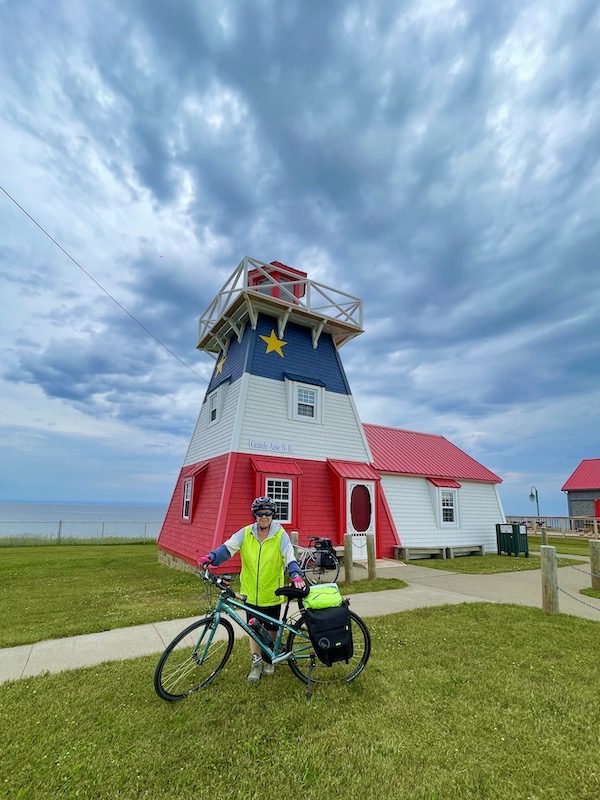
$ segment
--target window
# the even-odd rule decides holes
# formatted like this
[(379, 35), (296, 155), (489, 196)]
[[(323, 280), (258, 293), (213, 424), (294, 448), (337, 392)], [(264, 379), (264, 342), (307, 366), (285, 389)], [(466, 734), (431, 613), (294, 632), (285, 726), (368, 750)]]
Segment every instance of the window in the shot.
[(297, 388), (297, 397), (296, 412), (298, 416), (315, 418), (317, 402), (316, 395), (316, 390), (300, 387)]
[(441, 521), (442, 525), (457, 525), (457, 494), (455, 489), (440, 489), (441, 513)]
[(191, 478), (184, 480), (183, 495), (182, 518), (189, 521), (191, 514), (192, 483)]
[(208, 403), (208, 423), (210, 424), (216, 422), (218, 418), (218, 392), (216, 391), (209, 396)]
[(207, 411), (207, 424), (208, 426), (216, 424), (220, 419), (224, 403), (225, 395), (229, 381), (229, 379), (220, 384), (206, 397)]
[(284, 523), (290, 523), (292, 520), (292, 480), (283, 479), (267, 478), (266, 483), (266, 495), (270, 497), (274, 502), (276, 506), (275, 518)]
[(320, 424), (323, 417), (323, 388), (319, 386), (302, 383), (295, 380), (288, 380), (288, 397), (289, 401), (288, 414), (289, 418), (291, 419)]

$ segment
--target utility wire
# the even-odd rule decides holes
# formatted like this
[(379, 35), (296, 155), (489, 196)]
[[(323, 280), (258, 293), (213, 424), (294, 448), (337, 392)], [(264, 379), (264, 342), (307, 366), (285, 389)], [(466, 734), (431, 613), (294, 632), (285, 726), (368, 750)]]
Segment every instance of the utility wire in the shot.
[(167, 346), (130, 312), (83, 267), (40, 223), (22, 206), (18, 202), (1, 184), (0, 189), (34, 225), (68, 257), (72, 263), (76, 266), (134, 322), (162, 348), (203, 382), (208, 383), (208, 380), (198, 373)]

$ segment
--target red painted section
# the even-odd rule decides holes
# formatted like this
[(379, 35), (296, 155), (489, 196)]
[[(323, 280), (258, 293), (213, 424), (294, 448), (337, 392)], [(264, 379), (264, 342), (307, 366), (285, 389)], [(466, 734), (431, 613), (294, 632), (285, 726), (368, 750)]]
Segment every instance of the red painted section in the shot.
[(496, 483), (502, 482), (501, 478), (496, 475), (449, 441), (441, 436), (369, 424), (363, 426), (373, 457), (373, 467), (380, 472), (432, 477), (460, 479)]
[(461, 488), (461, 484), (457, 481), (450, 479), (433, 478), (429, 477), (428, 481), (437, 487), (444, 488)]
[[(264, 483), (267, 473), (257, 473), (252, 462), (254, 458), (248, 454), (232, 453), (199, 464), (191, 465), (181, 470), (158, 542), (159, 547), (194, 564), (198, 557), (217, 547), (233, 533), (251, 522), (250, 507), (253, 498), (264, 493)], [(295, 484), (292, 522), (285, 525), (286, 531), (298, 530), (300, 544), (307, 545), (309, 536), (316, 535), (332, 538), (334, 544), (343, 543), (337, 524), (334, 500), (327, 463), (323, 461), (310, 461), (302, 460), (302, 475), (292, 477)], [(189, 524), (182, 519), (183, 480), (205, 465), (203, 484), (198, 496), (195, 500)], [(225, 571), (239, 568), (238, 557), (227, 562)], [(276, 476), (277, 472), (269, 471), (268, 476)], [(275, 467), (279, 460), (271, 459)]]
[[(254, 288), (267, 283), (264, 273), (268, 273), (275, 282), (285, 284), (298, 279), (303, 279), (307, 278), (307, 273), (274, 260), (268, 265), (264, 265), (261, 271), (257, 269), (248, 270), (248, 283), (249, 287)], [(295, 299), (299, 299), (304, 296), (305, 292), (306, 284), (300, 283), (290, 288)], [(269, 283), (271, 296), (279, 298), (281, 294), (281, 290), (274, 284)], [(284, 299), (289, 300), (289, 294), (284, 292)]]
[(600, 518), (600, 499), (594, 501), (594, 505), (595, 509), (594, 514), (596, 518)]
[[(211, 550), (218, 513), (228, 456), (221, 456), (207, 462), (203, 462), (182, 468), (176, 484), (158, 540), (159, 547), (195, 565), (197, 557)], [(207, 466), (203, 473), (202, 484), (199, 491), (194, 488), (190, 522), (182, 520), (183, 483), (184, 479), (195, 474), (201, 466)]]
[(401, 544), (389, 505), (386, 498), (382, 485), (380, 483), (376, 485), (377, 501), (376, 557), (381, 558), (393, 558), (394, 554), (394, 546)]
[(584, 459), (578, 466), (562, 487), (562, 491), (587, 490), (600, 490), (600, 459)]

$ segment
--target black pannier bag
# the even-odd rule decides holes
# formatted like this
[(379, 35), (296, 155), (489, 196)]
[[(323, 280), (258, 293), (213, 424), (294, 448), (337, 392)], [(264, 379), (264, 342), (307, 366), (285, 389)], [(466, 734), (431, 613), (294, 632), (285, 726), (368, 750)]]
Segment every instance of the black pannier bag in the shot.
[(315, 563), (318, 567), (325, 569), (335, 569), (336, 563), (332, 556), (333, 551), (331, 539), (322, 539), (316, 543), (316, 551), (314, 555)]
[(310, 639), (318, 659), (325, 665), (330, 666), (334, 663), (341, 661), (348, 663), (353, 654), (353, 647), (350, 612), (346, 600), (341, 606), (331, 608), (309, 609), (305, 608), (304, 615)]

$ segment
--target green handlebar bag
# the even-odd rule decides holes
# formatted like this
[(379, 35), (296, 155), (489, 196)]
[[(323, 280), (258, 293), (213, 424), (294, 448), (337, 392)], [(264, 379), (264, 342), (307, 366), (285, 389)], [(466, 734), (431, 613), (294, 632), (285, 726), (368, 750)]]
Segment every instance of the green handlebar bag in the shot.
[(303, 607), (311, 609), (318, 609), (338, 607), (342, 605), (343, 599), (338, 587), (336, 583), (326, 583), (328, 584), (311, 585), (308, 596), (303, 599)]

